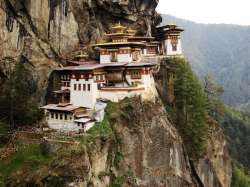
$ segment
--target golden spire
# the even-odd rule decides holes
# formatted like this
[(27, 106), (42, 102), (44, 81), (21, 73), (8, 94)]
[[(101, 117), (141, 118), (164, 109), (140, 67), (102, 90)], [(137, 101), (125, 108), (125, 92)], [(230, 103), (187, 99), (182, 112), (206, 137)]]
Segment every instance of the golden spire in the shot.
[(121, 23), (119, 20), (118, 24), (117, 24), (113, 26), (112, 25), (112, 30), (116, 33), (123, 33), (124, 31), (127, 27), (121, 25)]

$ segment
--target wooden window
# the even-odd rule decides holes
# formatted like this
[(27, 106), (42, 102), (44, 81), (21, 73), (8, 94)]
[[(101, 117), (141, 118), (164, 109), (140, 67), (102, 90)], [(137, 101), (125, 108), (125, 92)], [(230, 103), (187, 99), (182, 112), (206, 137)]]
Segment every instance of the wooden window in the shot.
[(61, 113), (60, 115), (60, 120), (64, 119), (63, 118), (63, 115)]
[(77, 84), (74, 84), (74, 89), (76, 92), (77, 88)]
[(176, 44), (172, 44), (172, 51), (177, 51), (177, 45)]
[(81, 91), (81, 84), (78, 84), (78, 90)]
[(115, 52), (111, 52), (110, 54), (111, 62), (117, 62), (117, 53)]
[(53, 120), (54, 116), (54, 113), (51, 113), (51, 117)]
[(58, 114), (56, 112), (55, 117), (57, 120), (58, 118)]
[(131, 79), (141, 79), (141, 72), (139, 71), (135, 71), (131, 72)]
[(89, 79), (89, 74), (86, 74), (85, 77), (85, 81), (88, 81)]
[(101, 80), (104, 81), (105, 80), (105, 76), (103, 75), (101, 75)]
[(86, 84), (83, 84), (83, 91), (87, 90), (86, 89)]
[(68, 118), (67, 114), (64, 115), (66, 121)]
[(91, 87), (90, 83), (89, 85), (88, 83), (88, 91), (90, 91)]

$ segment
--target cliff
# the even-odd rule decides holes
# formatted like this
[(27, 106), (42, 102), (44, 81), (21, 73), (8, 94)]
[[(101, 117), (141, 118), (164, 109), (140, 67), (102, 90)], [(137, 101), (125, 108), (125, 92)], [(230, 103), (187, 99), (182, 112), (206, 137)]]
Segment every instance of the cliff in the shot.
[[(211, 129), (211, 136), (206, 156), (197, 162), (189, 161), (181, 137), (169, 119), (161, 101), (144, 103), (138, 99), (126, 100), (118, 104), (110, 104), (113, 106), (107, 112), (108, 117), (107, 121), (112, 128), (108, 134), (92, 137), (79, 146), (71, 146), (65, 147), (49, 142), (50, 149), (48, 158), (34, 170), (27, 166), (21, 167), (8, 176), (5, 183), (11, 186), (16, 186), (17, 184), (42, 186), (47, 185), (68, 185), (72, 182), (84, 186), (101, 186), (114, 185), (150, 187), (155, 186), (202, 186), (225, 187), (230, 186), (231, 176), (231, 165), (229, 156), (226, 149), (224, 137), (218, 126)], [(118, 22), (140, 30), (144, 34), (151, 35), (152, 26), (156, 25), (161, 19), (155, 11), (158, 0), (129, 0), (125, 1), (111, 0), (47, 0), (3, 0), (0, 5), (0, 57), (1, 61), (0, 68), (0, 82), (7, 78), (9, 73), (8, 66), (9, 61), (22, 62), (27, 66), (38, 89), (33, 95), (39, 102), (44, 102), (49, 79), (52, 69), (63, 63), (62, 58), (67, 56), (80, 45), (87, 45), (99, 40), (103, 33), (109, 29), (111, 25)], [(165, 70), (162, 66), (159, 75), (161, 81), (158, 87), (162, 101), (172, 101), (171, 94), (166, 100), (166, 90), (171, 88), (169, 77)], [(38, 161), (31, 163), (23, 163), (36, 165)]]

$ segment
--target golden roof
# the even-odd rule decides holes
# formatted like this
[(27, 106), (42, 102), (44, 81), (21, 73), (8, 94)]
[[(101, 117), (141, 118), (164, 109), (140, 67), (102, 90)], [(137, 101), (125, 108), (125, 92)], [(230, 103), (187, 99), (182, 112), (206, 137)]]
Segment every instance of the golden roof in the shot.
[(121, 25), (120, 21), (119, 23), (113, 26), (112, 27), (113, 30), (125, 30), (127, 27)]
[(137, 31), (133, 29), (128, 29), (127, 32), (128, 33), (132, 35), (135, 35)]

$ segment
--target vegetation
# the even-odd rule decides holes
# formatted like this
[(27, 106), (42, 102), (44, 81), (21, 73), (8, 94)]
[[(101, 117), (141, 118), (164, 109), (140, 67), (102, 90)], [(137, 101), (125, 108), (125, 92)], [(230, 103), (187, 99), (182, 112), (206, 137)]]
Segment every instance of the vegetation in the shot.
[(250, 187), (250, 176), (247, 176), (245, 173), (243, 168), (238, 166), (234, 166), (233, 169), (232, 183), (231, 186), (234, 187)]
[(122, 187), (125, 182), (129, 183), (130, 184), (132, 185), (130, 186), (136, 186), (136, 179), (132, 171), (127, 171), (124, 175), (116, 177), (112, 180), (110, 185), (108, 186), (111, 187)]
[[(39, 108), (38, 104), (34, 98), (32, 98), (32, 94), (37, 90), (36, 84), (29, 71), (25, 66), (26, 65), (22, 63), (18, 63), (15, 65), (10, 65), (9, 72), (6, 82), (0, 91), (0, 120), (10, 125), (12, 129), (17, 127), (21, 125), (30, 125), (37, 121), (41, 119), (43, 114)], [(12, 63), (7, 60), (6, 64)]]
[(217, 25), (212, 24), (208, 25), (204, 24), (199, 24), (185, 20), (172, 17), (172, 16), (163, 15), (163, 23), (167, 23), (174, 22), (185, 29), (183, 33), (183, 47), (186, 55), (190, 61), (194, 70), (201, 77), (206, 76), (207, 72), (211, 72), (220, 85), (224, 87), (225, 91), (223, 95), (223, 101), (227, 104), (239, 105), (241, 108), (250, 110), (250, 84), (249, 86), (250, 78), (249, 72), (250, 66), (249, 60), (250, 58), (250, 43), (248, 42), (250, 27), (234, 25), (216, 24)]
[(17, 146), (17, 151), (13, 154), (7, 159), (5, 160), (1, 160), (0, 165), (0, 174), (4, 177), (6, 177), (22, 168), (24, 165), (30, 169), (31, 171), (36, 169), (37, 168), (41, 165), (48, 163), (48, 162), (50, 159), (51, 158), (47, 155), (44, 155), (40, 146), (40, 145), (31, 144), (29, 145), (25, 145), (21, 144)]
[(230, 155), (239, 163), (240, 163), (244, 166), (246, 170), (250, 171), (250, 159), (249, 161), (250, 153), (250, 149), (249, 145), (250, 141), (250, 116), (241, 112), (228, 107), (225, 107), (225, 113), (222, 120), (221, 121), (222, 126), (226, 135), (227, 141), (229, 145), (228, 147), (230, 151)]
[(197, 158), (202, 155), (205, 150), (207, 141), (208, 133), (208, 127), (206, 122), (207, 112), (207, 104), (205, 95), (197, 77), (195, 76), (190, 67), (188, 62), (182, 59), (174, 59), (176, 62), (177, 68), (176, 72), (176, 76), (174, 84), (174, 92), (176, 99), (176, 104), (175, 111), (176, 109), (175, 115), (176, 113), (175, 119), (177, 126), (183, 138), (187, 148), (189, 155), (193, 158)]

